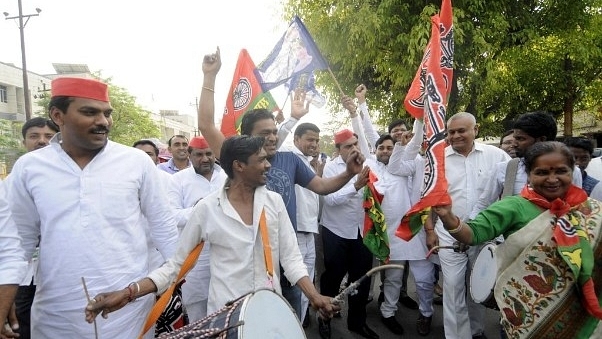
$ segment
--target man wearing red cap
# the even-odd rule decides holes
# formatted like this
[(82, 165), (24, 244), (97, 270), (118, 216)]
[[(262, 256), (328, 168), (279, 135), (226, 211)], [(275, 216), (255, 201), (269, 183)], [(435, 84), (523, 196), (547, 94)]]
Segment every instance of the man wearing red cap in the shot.
[[(76, 78), (56, 78), (52, 83), (49, 111), (51, 119), (59, 126), (60, 132), (53, 137), (49, 146), (24, 155), (15, 163), (7, 191), (14, 220), (22, 237), (27, 259), (31, 258), (36, 244), (40, 238), (39, 272), (36, 276), (38, 286), (31, 312), (31, 333), (33, 338), (91, 338), (96, 330), (82, 319), (81, 311), (87, 297), (81, 282), (84, 277), (90, 296), (103, 290), (122, 288), (148, 274), (148, 248), (143, 220), (147, 220), (152, 240), (165, 258), (170, 257), (175, 251), (177, 239), (176, 223), (163, 190), (157, 183), (160, 179), (156, 167), (147, 155), (135, 149), (109, 141), (113, 110), (109, 102), (107, 85), (97, 80)], [(98, 321), (98, 331), (103, 338), (133, 338), (139, 333), (146, 315), (154, 302), (153, 296), (129, 304), (126, 311), (112, 318)]]
[[(178, 221), (178, 227), (181, 231), (189, 220), (194, 207), (199, 201), (213, 192), (223, 188), (227, 175), (219, 165), (215, 164), (215, 156), (206, 140), (201, 135), (190, 139), (188, 150), (192, 166), (172, 175), (168, 189), (168, 198)], [(210, 244), (206, 243), (195, 267), (186, 275), (186, 281), (182, 286), (183, 301), (191, 323), (207, 316), (207, 305), (209, 289), (210, 271), (209, 273)]]
[[(272, 113), (264, 109), (257, 109), (246, 112), (243, 116), (241, 124), (241, 134), (246, 135), (264, 137), (265, 141), (264, 147), (271, 165), (268, 175), (267, 188), (280, 194), (285, 204), (290, 219), (294, 229), (297, 230), (295, 184), (305, 187), (318, 194), (326, 194), (336, 191), (342, 187), (352, 178), (361, 171), (364, 158), (362, 154), (356, 150), (350, 152), (347, 163), (346, 171), (337, 176), (326, 179), (321, 178), (314, 173), (294, 154), (290, 152), (277, 152), (278, 132)], [(198, 119), (199, 123), (199, 128), (218, 158), (225, 137), (215, 125), (214, 118), (214, 94), (215, 80), (221, 65), (219, 49), (214, 54), (205, 56), (203, 62), (204, 80), (201, 93)], [(284, 297), (289, 301), (298, 316), (302, 314), (301, 305), (301, 291), (285, 279), (281, 279), (282, 287)], [(305, 105), (305, 94), (296, 95), (291, 102), (292, 111), (308, 109)]]

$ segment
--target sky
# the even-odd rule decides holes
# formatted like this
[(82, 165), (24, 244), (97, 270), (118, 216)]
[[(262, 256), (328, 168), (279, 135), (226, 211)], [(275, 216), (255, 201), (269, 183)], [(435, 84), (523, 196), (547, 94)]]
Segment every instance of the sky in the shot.
[[(23, 15), (36, 13), (36, 6), (43, 10), (38, 17), (32, 17), (25, 27), (25, 43), (28, 71), (43, 74), (55, 73), (51, 63), (66, 63), (87, 64), (91, 72), (100, 71), (103, 77), (112, 77), (113, 84), (127, 89), (142, 106), (155, 112), (161, 109), (179, 110), (181, 114), (195, 115), (195, 99), (199, 96), (202, 82), (202, 59), (204, 55), (215, 52), (217, 46), (221, 48), (222, 66), (216, 84), (216, 116), (222, 111), (240, 50), (245, 47), (257, 65), (265, 58), (288, 27), (289, 22), (282, 19), (280, 0), (221, 0), (209, 1), (177, 0), (154, 2), (134, 0), (105, 0), (101, 1), (79, 0), (22, 0)], [(0, 61), (21, 67), (21, 56), (18, 24), (13, 20), (1, 20), (0, 29), (2, 40), (0, 51)], [(18, 15), (18, 0), (0, 0), (0, 12), (8, 12), (10, 16)], [(286, 95), (283, 90), (271, 92), (280, 106), (285, 101)], [(306, 118), (314, 118), (318, 113), (310, 111)]]

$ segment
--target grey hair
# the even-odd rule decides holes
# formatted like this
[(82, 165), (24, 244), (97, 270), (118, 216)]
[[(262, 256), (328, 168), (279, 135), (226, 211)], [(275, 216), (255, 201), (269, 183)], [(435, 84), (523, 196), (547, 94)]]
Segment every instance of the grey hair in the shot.
[(470, 113), (466, 112), (458, 112), (449, 118), (447, 121), (448, 125), (451, 121), (458, 119), (469, 119), (472, 125), (475, 126), (476, 126), (476, 119), (474, 115)]

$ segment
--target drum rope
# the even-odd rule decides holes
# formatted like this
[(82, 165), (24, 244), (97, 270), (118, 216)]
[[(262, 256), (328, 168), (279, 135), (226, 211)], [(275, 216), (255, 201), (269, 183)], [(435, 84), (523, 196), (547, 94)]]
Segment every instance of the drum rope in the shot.
[(229, 330), (243, 325), (245, 321), (240, 321), (235, 324), (227, 326), (224, 328), (211, 327), (213, 328), (199, 328), (211, 322), (215, 318), (227, 310), (225, 318), (224, 324), (229, 324), (232, 315), (239, 305), (244, 299), (239, 299), (230, 303), (208, 316), (175, 331), (163, 335), (158, 338), (186, 339), (184, 338), (215, 338), (219, 336), (219, 338), (225, 338)]

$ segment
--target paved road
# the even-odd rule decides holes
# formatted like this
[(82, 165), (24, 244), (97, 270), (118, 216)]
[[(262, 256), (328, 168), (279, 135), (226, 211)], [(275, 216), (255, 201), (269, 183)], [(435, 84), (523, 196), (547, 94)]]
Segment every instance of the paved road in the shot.
[[(405, 331), (404, 335), (400, 336), (392, 333), (384, 326), (380, 320), (380, 314), (376, 299), (367, 305), (367, 309), (368, 317), (367, 322), (368, 326), (378, 333), (381, 339), (396, 339), (401, 338), (408, 339), (421, 338), (444, 339), (444, 334), (442, 318), (442, 306), (436, 304), (431, 329), (431, 333), (425, 337), (418, 335), (415, 324), (419, 314), (419, 310), (410, 310), (400, 305), (397, 313), (396, 318), (402, 325)], [(343, 310), (341, 318), (336, 318), (331, 321), (332, 334), (331, 339), (353, 339), (362, 337), (347, 330), (346, 321), (346, 310)], [(486, 324), (485, 333), (488, 339), (496, 339), (500, 338), (499, 332), (498, 317), (499, 312), (487, 309), (486, 312)], [(309, 327), (305, 331), (308, 339), (320, 339), (317, 329), (317, 323), (315, 319), (315, 314), (311, 310), (311, 322)], [(417, 301), (414, 285), (410, 274), (410, 280), (408, 284), (409, 294)], [(373, 296), (378, 296), (379, 291), (379, 287), (376, 282), (373, 291)]]

